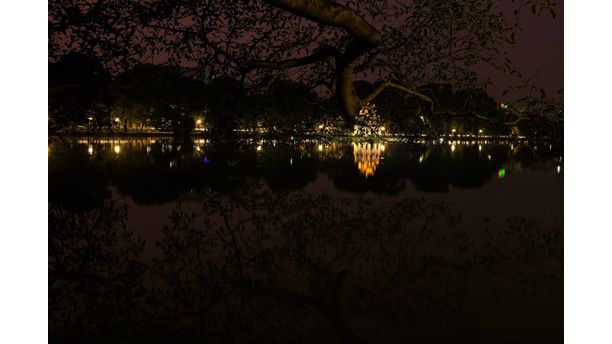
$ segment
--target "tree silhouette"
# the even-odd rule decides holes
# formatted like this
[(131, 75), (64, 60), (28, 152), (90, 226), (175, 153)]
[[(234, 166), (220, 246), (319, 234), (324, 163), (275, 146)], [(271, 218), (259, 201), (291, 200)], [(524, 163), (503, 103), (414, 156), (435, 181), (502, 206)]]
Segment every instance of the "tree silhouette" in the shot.
[[(479, 84), (473, 65), (486, 62), (509, 73), (516, 73), (504, 49), (515, 43), (515, 33), (520, 29), (518, 18), (521, 9), (531, 6), (535, 14), (549, 9), (554, 16), (554, 4), (548, 0), (525, 0), (516, 2), (514, 12), (504, 13), (494, 0), (385, 1), (277, 0), (247, 1), (156, 1), (120, 3), (109, 1), (75, 1), (52, 1), (49, 7), (50, 53), (53, 57), (71, 50), (95, 51), (115, 66), (129, 65), (143, 59), (163, 56), (171, 63), (194, 63), (209, 80), (219, 75), (232, 76), (250, 87), (266, 84), (269, 78), (279, 74), (290, 75), (310, 87), (324, 86), (335, 96), (338, 107), (347, 122), (351, 123), (362, 105), (372, 101), (387, 89), (395, 89), (428, 103), (434, 101), (417, 88), (430, 82), (452, 82), (454, 87), (464, 88)], [(366, 95), (360, 96), (355, 92), (354, 79), (373, 78), (377, 83)]]
[[(179, 204), (162, 230), (162, 238), (158, 243), (159, 253), (152, 262), (144, 264), (141, 242), (125, 228), (125, 208), (110, 203), (79, 217), (52, 206), (50, 210), (50, 335), (58, 340), (149, 342), (185, 341), (236, 342), (403, 342), (409, 339), (420, 343), (453, 342), (497, 342), (507, 340), (506, 334), (497, 332), (514, 308), (528, 309), (533, 303), (528, 297), (531, 293), (551, 293), (542, 297), (561, 305), (562, 292), (554, 289), (562, 278), (562, 228), (540, 228), (525, 219), (516, 219), (501, 227), (486, 220), (475, 227), (461, 227), (462, 217), (450, 210), (447, 204), (408, 198), (385, 202), (300, 193), (273, 194), (258, 184), (250, 184), (231, 194), (210, 193), (202, 196), (202, 212), (185, 211)], [(543, 326), (547, 331), (560, 329), (563, 319), (555, 318)], [(520, 332), (518, 338), (533, 338), (530, 332)]]

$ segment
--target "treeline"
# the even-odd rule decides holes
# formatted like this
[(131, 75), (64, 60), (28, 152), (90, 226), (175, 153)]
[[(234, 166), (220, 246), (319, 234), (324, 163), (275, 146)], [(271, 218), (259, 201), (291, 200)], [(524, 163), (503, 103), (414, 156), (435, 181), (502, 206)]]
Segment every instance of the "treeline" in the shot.
[(153, 129), (187, 134), (199, 126), (206, 128), (241, 127), (245, 128), (266, 127), (291, 128), (313, 125), (327, 116), (318, 108), (327, 101), (300, 84), (285, 80), (274, 80), (266, 88), (266, 92), (245, 92), (239, 80), (223, 77), (204, 82), (188, 76), (184, 68), (165, 65), (141, 64), (113, 77), (95, 58), (77, 54), (68, 54), (60, 61), (49, 65), (49, 126), (53, 130), (81, 128), (85, 127), (93, 131), (133, 129), (140, 130)]
[[(324, 124), (325, 128), (347, 129), (337, 112), (334, 98), (326, 98), (302, 84), (287, 79), (272, 79), (263, 87), (248, 90), (239, 80), (227, 77), (218, 77), (205, 82), (189, 75), (191, 71), (182, 67), (154, 64), (140, 64), (114, 76), (95, 58), (71, 52), (59, 61), (49, 65), (49, 127), (50, 131), (84, 129), (91, 132), (134, 131), (152, 130), (188, 134), (196, 129), (229, 132), (237, 128), (249, 132), (273, 131), (278, 133), (307, 134)], [(527, 111), (524, 107), (504, 108), (482, 90), (455, 90), (448, 85), (430, 84), (418, 89), (434, 100), (432, 105), (393, 90), (384, 91), (376, 100), (377, 112), (389, 130), (398, 133), (447, 133), (454, 129), (464, 133), (474, 133), (485, 126), (489, 133), (507, 133), (515, 129), (534, 132), (547, 130), (545, 126), (555, 121), (542, 121), (539, 117), (537, 123), (526, 121), (509, 126), (504, 122), (508, 111)], [(366, 81), (355, 82), (356, 93), (365, 95), (376, 86)]]

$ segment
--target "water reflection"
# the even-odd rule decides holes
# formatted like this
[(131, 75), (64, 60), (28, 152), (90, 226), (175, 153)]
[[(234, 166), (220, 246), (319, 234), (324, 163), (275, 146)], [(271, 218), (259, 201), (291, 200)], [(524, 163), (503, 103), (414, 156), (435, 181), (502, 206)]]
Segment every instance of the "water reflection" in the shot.
[(381, 155), (384, 151), (385, 147), (383, 143), (353, 143), (353, 153), (354, 161), (360, 173), (367, 178), (374, 175), (375, 172), (380, 163), (381, 159)]
[[(346, 141), (292, 140), (288, 141), (253, 139), (244, 140), (232, 156), (228, 156), (226, 150), (204, 139), (174, 141), (171, 137), (129, 139), (107, 138), (50, 139), (49, 148), (50, 201), (62, 199), (78, 204), (88, 204), (82, 199), (82, 195), (99, 195), (110, 186), (114, 186), (123, 195), (132, 197), (137, 203), (152, 204), (173, 201), (192, 190), (201, 190), (208, 188), (230, 190), (240, 187), (246, 177), (265, 181), (273, 190), (282, 191), (299, 190), (314, 182), (321, 174), (328, 176), (337, 190), (355, 193), (371, 192), (392, 195), (406, 189), (408, 181), (418, 190), (425, 192), (448, 192), (450, 186), (462, 188), (479, 188), (492, 180), (523, 173), (525, 169), (545, 171), (555, 175), (562, 173), (562, 152), (549, 149), (537, 151), (524, 142), (478, 138), (462, 139), (427, 139), (419, 138), (409, 142), (385, 141)], [(80, 182), (80, 192), (70, 185)]]
[[(506, 342), (510, 332), (517, 342), (545, 342), (562, 327), (562, 224), (546, 218), (527, 219), (512, 212), (511, 203), (561, 219), (563, 198), (558, 196), (557, 185), (533, 192), (540, 181), (558, 181), (563, 152), (547, 149), (537, 151), (523, 142), (506, 143), (506, 139), (422, 139), (404, 142), (292, 140), (288, 142), (256, 139), (244, 140), (233, 155), (208, 140), (52, 138), (49, 147), (49, 261), (50, 335), (53, 342), (74, 342), (104, 337), (103, 342), (304, 342), (404, 342), (406, 338), (419, 343), (477, 342), (484, 343)], [(536, 170), (538, 181), (517, 185), (512, 177), (527, 175)], [(465, 191), (454, 205), (449, 189)], [(537, 321), (540, 332), (536, 333), (528, 327)], [(456, 203), (474, 210), (467, 214)]]
[[(153, 226), (147, 230), (161, 232), (156, 244), (160, 251), (152, 261), (144, 259), (142, 253), (144, 242), (126, 227), (127, 209), (109, 201), (80, 216), (57, 207), (50, 207), (49, 256), (50, 334), (53, 341), (68, 342), (103, 337), (105, 342), (193, 342), (233, 343), (256, 342), (288, 343), (292, 342), (345, 343), (398, 343), (410, 338), (419, 343), (504, 343), (510, 334), (520, 342), (546, 342), (562, 333), (562, 227), (536, 225), (519, 217), (498, 228), (482, 220), (479, 227), (460, 228), (461, 216), (442, 203), (410, 198), (378, 203), (366, 198), (333, 197), (323, 194), (274, 194), (254, 183), (226, 196), (212, 192), (203, 196), (197, 210), (191, 211), (178, 204), (171, 214), (168, 226)], [(529, 324), (538, 321), (540, 333), (529, 329)]]

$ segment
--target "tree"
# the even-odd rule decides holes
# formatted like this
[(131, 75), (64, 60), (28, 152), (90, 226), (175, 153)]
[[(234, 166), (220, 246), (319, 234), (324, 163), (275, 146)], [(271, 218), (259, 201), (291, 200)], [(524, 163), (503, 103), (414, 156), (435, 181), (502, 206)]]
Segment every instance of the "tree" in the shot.
[(141, 64), (119, 75), (116, 80), (114, 90), (116, 94), (115, 111), (132, 122), (137, 122), (143, 124), (147, 122), (158, 127), (162, 127), (177, 133), (183, 133), (192, 131), (195, 125), (193, 117), (195, 113), (204, 111), (203, 98), (204, 84), (184, 75), (179, 68), (173, 66), (146, 64)]
[[(514, 44), (520, 10), (530, 5), (536, 14), (548, 8), (554, 15), (554, 4), (549, 0), (517, 0), (514, 12), (506, 13), (495, 0), (333, 1), (327, 0), (195, 1), (174, 1), (152, 0), (144, 2), (129, 2), (72, 0), (50, 2), (51, 54), (58, 54), (73, 49), (97, 51), (106, 56), (107, 61), (116, 65), (128, 65), (144, 58), (163, 57), (174, 63), (194, 63), (208, 76), (223, 75), (236, 77), (247, 87), (256, 87), (279, 75), (290, 76), (311, 88), (321, 87), (335, 95), (337, 107), (349, 124), (363, 105), (373, 101), (385, 90), (391, 88), (430, 104), (435, 101), (418, 90), (418, 86), (429, 82), (452, 82), (453, 86), (463, 88), (480, 84), (473, 67), (478, 63), (490, 64), (509, 73), (516, 73), (504, 49)], [(364, 96), (357, 96), (353, 81), (364, 78), (372, 79), (377, 84)]]
[(96, 58), (81, 54), (70, 53), (57, 62), (49, 65), (49, 112), (54, 122), (60, 125), (75, 125), (95, 122), (91, 124), (103, 124), (109, 120), (108, 113), (108, 106), (111, 101), (110, 88), (110, 75)]

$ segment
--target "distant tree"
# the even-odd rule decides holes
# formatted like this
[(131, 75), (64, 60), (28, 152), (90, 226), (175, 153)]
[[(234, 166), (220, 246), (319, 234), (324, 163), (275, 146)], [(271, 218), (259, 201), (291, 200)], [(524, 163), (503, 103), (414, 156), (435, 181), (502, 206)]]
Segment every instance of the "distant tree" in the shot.
[(108, 113), (108, 106), (111, 102), (110, 85), (111, 77), (109, 72), (103, 68), (98, 59), (85, 55), (74, 53), (69, 53), (57, 62), (49, 64), (49, 113), (54, 122), (62, 126), (70, 126), (86, 124), (103, 124), (109, 120)]
[(145, 64), (138, 65), (126, 72), (120, 74), (117, 78), (113, 89), (116, 94), (115, 111), (131, 122), (140, 123), (142, 127), (147, 121), (152, 125), (179, 133), (189, 133), (195, 128), (194, 117), (196, 113), (200, 113), (204, 111), (203, 95), (204, 87), (203, 83), (185, 76), (178, 67), (161, 65)]

